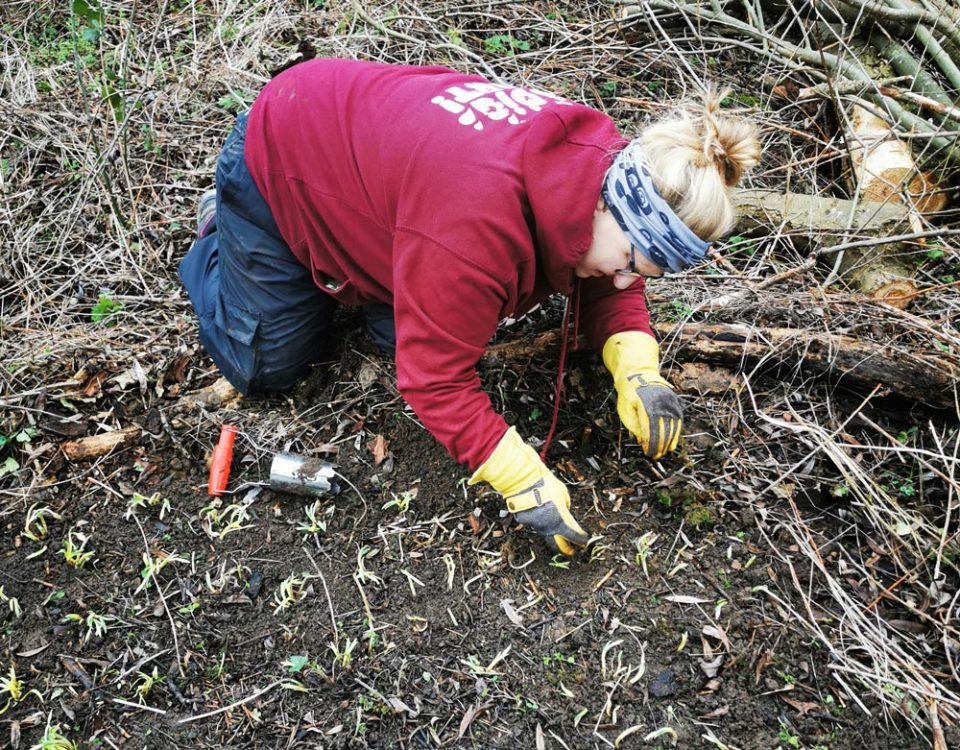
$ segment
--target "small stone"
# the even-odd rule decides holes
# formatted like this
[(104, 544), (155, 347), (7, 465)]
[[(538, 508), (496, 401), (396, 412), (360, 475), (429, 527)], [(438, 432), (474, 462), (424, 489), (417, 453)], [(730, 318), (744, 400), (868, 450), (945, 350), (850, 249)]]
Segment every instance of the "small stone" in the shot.
[(655, 697), (660, 698), (668, 697), (674, 694), (676, 690), (676, 677), (673, 669), (666, 669), (654, 677), (648, 685), (648, 692)]
[(256, 599), (260, 592), (264, 581), (264, 574), (260, 571), (256, 571), (252, 574), (248, 583), (247, 592), (248, 596), (252, 599)]

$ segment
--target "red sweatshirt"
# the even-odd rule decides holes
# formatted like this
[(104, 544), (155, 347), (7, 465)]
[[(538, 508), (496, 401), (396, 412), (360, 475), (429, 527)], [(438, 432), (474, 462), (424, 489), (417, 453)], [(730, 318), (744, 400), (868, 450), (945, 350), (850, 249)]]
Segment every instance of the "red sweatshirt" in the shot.
[[(543, 91), (488, 83), (485, 79), (439, 67), (409, 67), (340, 60), (317, 60), (299, 64), (274, 78), (257, 97), (247, 125), (245, 160), (287, 243), (325, 291), (346, 304), (392, 303), (397, 333), (396, 365), (399, 390), (424, 424), (455, 458), (476, 470), (491, 453), (508, 427), (481, 387), (475, 366), (502, 318), (519, 316), (554, 292), (571, 293), (574, 267), (591, 243), (593, 215), (605, 171), (624, 140), (610, 119), (597, 111)], [(582, 280), (580, 326), (598, 350), (610, 335), (627, 330), (651, 332), (642, 282), (617, 292), (609, 278)]]

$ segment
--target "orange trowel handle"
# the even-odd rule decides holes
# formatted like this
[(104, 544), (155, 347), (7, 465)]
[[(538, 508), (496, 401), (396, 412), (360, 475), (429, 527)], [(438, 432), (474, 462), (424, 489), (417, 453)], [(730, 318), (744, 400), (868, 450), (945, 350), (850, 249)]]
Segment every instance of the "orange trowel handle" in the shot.
[(218, 442), (214, 450), (210, 466), (208, 485), (208, 494), (212, 496), (220, 496), (226, 488), (229, 478), (232, 463), (234, 442), (238, 431), (238, 427), (231, 425), (222, 425)]

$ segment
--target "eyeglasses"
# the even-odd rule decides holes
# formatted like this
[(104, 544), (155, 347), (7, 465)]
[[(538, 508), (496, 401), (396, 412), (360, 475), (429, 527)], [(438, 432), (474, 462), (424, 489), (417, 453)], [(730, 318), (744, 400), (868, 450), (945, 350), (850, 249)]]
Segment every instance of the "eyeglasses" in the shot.
[(630, 249), (630, 259), (628, 267), (616, 270), (615, 274), (634, 277), (643, 277), (646, 276), (638, 271), (636, 265), (636, 253), (639, 251), (635, 245), (631, 244)]

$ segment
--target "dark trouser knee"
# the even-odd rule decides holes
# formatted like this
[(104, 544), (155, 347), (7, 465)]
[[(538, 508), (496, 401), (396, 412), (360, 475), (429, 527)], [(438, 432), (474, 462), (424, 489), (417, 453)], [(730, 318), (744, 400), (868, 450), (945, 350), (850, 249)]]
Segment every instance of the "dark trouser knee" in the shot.
[(198, 239), (180, 265), (180, 274), (198, 316), (201, 342), (223, 374), (241, 392), (288, 390), (322, 356), (329, 334), (336, 301), (314, 285), (310, 271), (300, 264), (284, 241), (246, 166), (243, 151), (246, 118), (241, 115), (221, 154), (217, 170), (217, 231)]
[(373, 342), (384, 352), (391, 355), (395, 354), (396, 344), (396, 334), (393, 310), (392, 305), (382, 304), (372, 304), (364, 307), (367, 331)]

